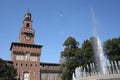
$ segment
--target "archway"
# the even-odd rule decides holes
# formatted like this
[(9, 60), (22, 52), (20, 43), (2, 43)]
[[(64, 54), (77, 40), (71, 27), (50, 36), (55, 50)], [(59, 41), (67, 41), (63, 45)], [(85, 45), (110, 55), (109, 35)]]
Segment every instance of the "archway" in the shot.
[(27, 71), (25, 71), (24, 74), (24, 79), (22, 80), (30, 80), (30, 73)]

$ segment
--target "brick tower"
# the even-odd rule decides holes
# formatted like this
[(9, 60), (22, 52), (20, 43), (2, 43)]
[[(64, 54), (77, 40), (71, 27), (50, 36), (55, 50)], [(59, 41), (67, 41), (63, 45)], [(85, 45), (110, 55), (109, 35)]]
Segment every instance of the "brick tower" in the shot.
[(34, 44), (34, 40), (35, 32), (32, 27), (32, 22), (31, 17), (32, 17), (30, 12), (27, 12), (24, 17), (23, 24), (23, 25), (20, 31), (19, 38), (19, 42), (12, 42), (10, 49), (11, 51), (11, 56), (14, 66), (17, 70), (18, 74), (17, 78), (20, 80), (40, 80), (40, 58), (42, 45), (38, 45)]

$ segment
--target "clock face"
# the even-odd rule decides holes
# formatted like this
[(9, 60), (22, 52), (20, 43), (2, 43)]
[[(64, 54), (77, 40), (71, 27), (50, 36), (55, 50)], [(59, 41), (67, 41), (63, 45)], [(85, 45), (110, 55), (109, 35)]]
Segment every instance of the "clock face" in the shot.
[(29, 41), (31, 39), (31, 35), (25, 35), (25, 39)]

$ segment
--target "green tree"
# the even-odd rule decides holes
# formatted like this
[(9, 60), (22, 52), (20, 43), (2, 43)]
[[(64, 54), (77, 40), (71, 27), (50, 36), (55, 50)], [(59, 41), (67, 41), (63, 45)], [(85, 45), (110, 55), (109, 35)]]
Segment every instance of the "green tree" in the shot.
[(82, 45), (81, 50), (80, 48), (81, 53), (80, 51), (81, 54), (79, 54), (83, 57), (80, 58), (81, 64), (82, 66), (86, 66), (88, 64), (95, 62), (94, 59), (94, 53), (92, 45), (92, 42), (89, 40), (85, 40)]
[(60, 64), (61, 62), (60, 66), (62, 71), (62, 80), (72, 80), (72, 75), (75, 69), (78, 65), (77, 63), (80, 63), (78, 61), (80, 60), (77, 60), (76, 55), (80, 54), (79, 53), (79, 50), (78, 45), (79, 45), (77, 41), (72, 37), (68, 37), (64, 42), (63, 46), (66, 47), (63, 49), (65, 50), (61, 52), (61, 57)]
[(0, 80), (16, 80), (15, 77), (17, 76), (17, 72), (14, 68), (12, 64), (10, 64), (5, 61), (1, 59), (0, 60)]
[(110, 61), (111, 60), (120, 60), (120, 37), (116, 38), (114, 38), (107, 40), (104, 44), (104, 50)]
[(85, 40), (81, 46), (81, 48), (77, 47), (79, 46), (79, 43), (72, 37), (68, 37), (64, 42), (64, 51), (61, 52), (61, 55), (60, 66), (63, 73), (62, 74), (62, 80), (70, 80), (72, 79), (72, 75), (75, 70), (76, 67), (82, 66), (86, 67), (88, 63), (89, 64), (95, 62), (94, 59), (95, 61), (94, 57), (94, 53), (92, 45), (93, 41), (93, 37), (90, 38), (90, 40)]

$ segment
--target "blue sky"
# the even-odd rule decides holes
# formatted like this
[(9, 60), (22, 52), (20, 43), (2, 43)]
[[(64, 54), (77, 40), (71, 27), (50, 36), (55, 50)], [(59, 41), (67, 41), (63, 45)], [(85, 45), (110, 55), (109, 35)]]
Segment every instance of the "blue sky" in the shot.
[(80, 44), (82, 44), (84, 40), (89, 39), (92, 35), (92, 27), (93, 23), (92, 18), (91, 8), (94, 8), (94, 13), (96, 18), (98, 33), (99, 36), (102, 41), (103, 42), (108, 39), (114, 38), (120, 36), (120, 0), (0, 0), (0, 27), (1, 25), (0, 34), (0, 58), (2, 58), (7, 60), (11, 60), (11, 54), (10, 50), (11, 42), (19, 42), (19, 35), (20, 29), (22, 26), (22, 22), (24, 18), (24, 16), (28, 9), (31, 13), (32, 14), (33, 26), (36, 32), (35, 37), (35, 43), (43, 45), (41, 57), (40, 61), (43, 62), (47, 62), (58, 63), (60, 58), (60, 52), (64, 49), (63, 44), (66, 39), (70, 36), (74, 37)]

